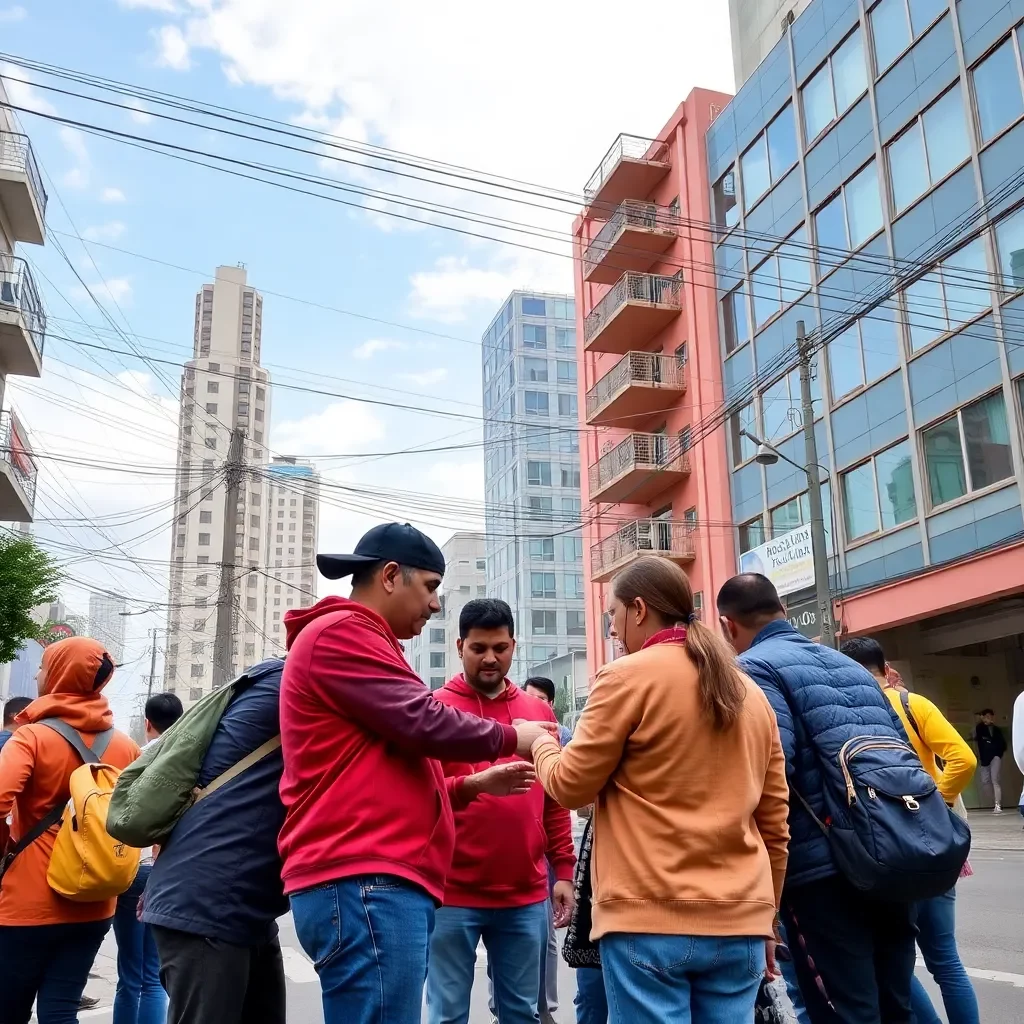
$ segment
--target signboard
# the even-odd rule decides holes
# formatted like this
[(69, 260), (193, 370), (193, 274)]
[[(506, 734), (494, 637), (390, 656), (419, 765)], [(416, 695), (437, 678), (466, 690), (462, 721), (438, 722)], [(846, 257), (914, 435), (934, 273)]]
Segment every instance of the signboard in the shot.
[(810, 525), (807, 524), (740, 555), (739, 568), (741, 573), (759, 573), (768, 577), (775, 586), (779, 594), (783, 595), (812, 586), (814, 582), (814, 573)]
[(819, 615), (816, 598), (813, 598), (789, 605), (786, 612), (788, 620), (799, 632), (810, 639), (817, 640), (820, 634)]
[(50, 622), (45, 625), (43, 636), (39, 642), (44, 646), (48, 646), (59, 641), (76, 635), (74, 629), (67, 623), (56, 623)]

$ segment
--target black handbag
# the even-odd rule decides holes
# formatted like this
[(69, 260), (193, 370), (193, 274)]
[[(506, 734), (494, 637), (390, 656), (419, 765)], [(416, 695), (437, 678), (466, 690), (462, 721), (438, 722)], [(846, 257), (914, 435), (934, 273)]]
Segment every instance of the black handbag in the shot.
[(593, 816), (585, 824), (574, 876), (575, 907), (568, 926), (562, 948), (563, 959), (572, 968), (601, 968), (601, 960), (598, 945), (589, 938), (592, 928), (592, 905), (593, 895), (590, 866), (592, 853), (593, 831)]

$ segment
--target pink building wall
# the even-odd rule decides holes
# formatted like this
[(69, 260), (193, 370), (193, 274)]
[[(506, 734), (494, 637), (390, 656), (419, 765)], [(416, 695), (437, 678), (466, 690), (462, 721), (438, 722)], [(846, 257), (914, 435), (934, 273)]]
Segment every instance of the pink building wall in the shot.
[(714, 599), (720, 585), (737, 571), (724, 431), (720, 425), (702, 439), (696, 436), (689, 452), (690, 474), (644, 504), (591, 502), (590, 472), (609, 442), (616, 443), (633, 430), (649, 432), (664, 422), (670, 437), (689, 425), (697, 434), (700, 422), (715, 413), (723, 402), (723, 393), (712, 239), (708, 229), (711, 221), (710, 192), (706, 170), (705, 132), (719, 110), (731, 99), (728, 95), (697, 88), (678, 107), (658, 137), (671, 168), (647, 195), (629, 195), (628, 199), (645, 200), (666, 207), (678, 198), (678, 236), (647, 273), (670, 276), (682, 269), (682, 312), (657, 334), (631, 341), (629, 348), (672, 355), (682, 343), (687, 343), (686, 390), (666, 413), (663, 392), (653, 391), (651, 420), (628, 428), (586, 425), (586, 395), (622, 356), (584, 351), (584, 324), (588, 315), (614, 285), (586, 282), (582, 254), (608, 217), (595, 218), (587, 208), (574, 221), (575, 289), (579, 359), (579, 409), (583, 429), (580, 446), (589, 671), (593, 673), (607, 661), (607, 644), (604, 638), (604, 614), (609, 583), (593, 581), (592, 547), (615, 533), (626, 519), (645, 519), (671, 503), (673, 521), (682, 523), (686, 510), (696, 508), (697, 526), (693, 535), (695, 558), (685, 567), (694, 590), (702, 596), (704, 622), (715, 623)]

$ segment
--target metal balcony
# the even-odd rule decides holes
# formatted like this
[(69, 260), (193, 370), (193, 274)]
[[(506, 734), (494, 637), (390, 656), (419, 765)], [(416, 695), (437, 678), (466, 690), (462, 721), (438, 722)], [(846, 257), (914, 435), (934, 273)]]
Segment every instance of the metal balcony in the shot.
[(625, 273), (588, 314), (584, 322), (584, 350), (592, 352), (608, 352), (622, 355), (631, 350), (642, 348), (680, 314), (682, 307), (681, 274), (670, 276)]
[(627, 200), (622, 202), (584, 251), (584, 279), (591, 282), (607, 284), (614, 283), (624, 271), (641, 272), (649, 270), (656, 260), (667, 251), (677, 236), (678, 215), (675, 209), (635, 200)]
[(47, 197), (31, 144), (26, 135), (8, 132), (0, 132), (0, 201), (11, 229), (13, 240), (39, 244), (45, 241), (45, 215)]
[(611, 213), (613, 207), (628, 198), (645, 198), (670, 169), (667, 146), (663, 142), (625, 134), (620, 134), (606, 153), (584, 188), (584, 194), (589, 205), (588, 216), (602, 220)]
[(612, 535), (591, 547), (591, 580), (596, 583), (607, 582), (619, 571), (636, 559), (645, 555), (659, 555), (670, 559), (680, 565), (687, 565), (695, 559), (694, 528), (686, 523), (660, 519), (641, 519), (626, 524)]
[(597, 463), (590, 467), (590, 498), (591, 502), (645, 504), (674, 484), (683, 480), (690, 472), (689, 460), (678, 436), (664, 434), (632, 433), (601, 456)]
[(26, 431), (12, 411), (4, 411), (0, 416), (0, 520), (16, 522), (31, 522), (34, 514), (34, 502), (38, 469), (29, 445)]
[(46, 325), (46, 317), (38, 291), (27, 264), (23, 259), (0, 255), (0, 372), (7, 374), (40, 377)]
[(674, 356), (634, 351), (628, 353), (604, 376), (595, 385), (586, 395), (586, 420), (587, 424), (626, 427), (636, 426), (645, 419), (669, 410), (685, 391), (684, 368)]

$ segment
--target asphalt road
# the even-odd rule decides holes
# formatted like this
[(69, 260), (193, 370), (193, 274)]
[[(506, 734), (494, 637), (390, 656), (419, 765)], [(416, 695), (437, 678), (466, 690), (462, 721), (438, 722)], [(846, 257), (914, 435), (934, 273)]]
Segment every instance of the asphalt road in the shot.
[[(1024, 1016), (1024, 851), (977, 851), (970, 858), (976, 874), (958, 886), (957, 933), (961, 956), (972, 977), (985, 1024), (1022, 1024)], [(290, 919), (281, 920), (281, 941), (284, 949), (288, 984), (288, 1019), (296, 1024), (323, 1024), (316, 974), (300, 950)], [(91, 983), (88, 992), (101, 997), (105, 1005), (81, 1015), (81, 1020), (94, 1024), (108, 1024), (111, 1020), (113, 945), (109, 938), (96, 965), (101, 978)], [(562, 964), (559, 979), (561, 1009), (557, 1017), (561, 1024), (570, 1024), (574, 1019), (572, 1001), (575, 990), (574, 972)], [(470, 1024), (488, 1024), (485, 963), (479, 960)], [(917, 971), (932, 995), (937, 1009), (942, 1016), (941, 999), (923, 966)]]

